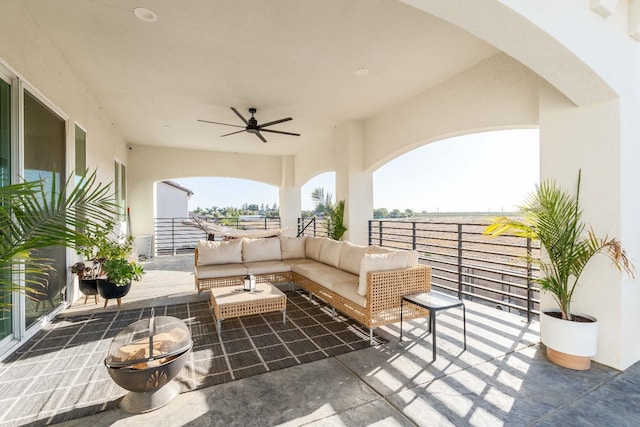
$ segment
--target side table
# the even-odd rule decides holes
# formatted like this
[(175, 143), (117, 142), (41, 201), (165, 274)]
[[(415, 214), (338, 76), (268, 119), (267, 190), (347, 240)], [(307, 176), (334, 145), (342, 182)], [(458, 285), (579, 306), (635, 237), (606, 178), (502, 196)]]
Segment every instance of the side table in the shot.
[(466, 351), (466, 309), (463, 301), (439, 292), (431, 291), (427, 292), (405, 295), (403, 296), (401, 302), (400, 341), (402, 341), (403, 332), (402, 325), (403, 320), (402, 311), (402, 307), (406, 301), (429, 310), (429, 332), (433, 334), (432, 355), (433, 362), (436, 360), (436, 313), (438, 311), (461, 306), (463, 310), (464, 351)]

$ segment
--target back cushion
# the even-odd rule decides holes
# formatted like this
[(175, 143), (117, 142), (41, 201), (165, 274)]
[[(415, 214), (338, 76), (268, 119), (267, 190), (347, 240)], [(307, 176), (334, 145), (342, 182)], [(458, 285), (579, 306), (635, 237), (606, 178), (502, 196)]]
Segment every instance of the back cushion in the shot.
[(359, 274), (362, 260), (364, 255), (368, 253), (369, 247), (356, 245), (346, 241), (342, 242), (342, 249), (340, 257), (340, 263), (339, 268), (354, 274)]
[(376, 271), (393, 270), (406, 268), (407, 260), (409, 256), (408, 251), (399, 251), (397, 252), (393, 252), (381, 254), (366, 254), (362, 259), (359, 277), (359, 284), (357, 292), (359, 295), (366, 296), (367, 292), (367, 273), (371, 271)]
[(234, 240), (222, 241), (215, 241), (199, 240), (197, 244), (198, 254), (198, 266), (207, 265), (242, 263), (242, 239), (232, 239)]
[(305, 236), (299, 237), (292, 237), (280, 236), (280, 243), (282, 259), (286, 259), (305, 258), (305, 242), (306, 238)]
[(418, 252), (414, 250), (409, 250), (388, 248), (374, 245), (375, 246), (371, 246), (368, 253), (371, 254), (382, 254), (402, 252), (407, 252), (408, 254), (407, 262), (406, 267), (408, 268), (416, 266), (418, 262)]
[(406, 266), (407, 268), (414, 267), (417, 265), (418, 261), (418, 252), (414, 250), (409, 250), (411, 251), (407, 251), (408, 253), (407, 265)]
[(319, 261), (320, 255), (320, 250), (323, 243), (323, 238), (317, 237), (307, 236), (305, 240), (305, 250), (306, 258), (310, 258)]
[(280, 240), (277, 236), (272, 238), (242, 239), (242, 258), (244, 262), (253, 262), (266, 261), (281, 260), (281, 253)]
[(388, 248), (375, 245), (373, 245), (369, 247), (369, 254), (385, 254), (387, 253), (396, 252), (395, 250)]
[(334, 267), (339, 268), (341, 253), (342, 246), (342, 242), (331, 239), (326, 238), (323, 242), (320, 250), (320, 254), (319, 261)]

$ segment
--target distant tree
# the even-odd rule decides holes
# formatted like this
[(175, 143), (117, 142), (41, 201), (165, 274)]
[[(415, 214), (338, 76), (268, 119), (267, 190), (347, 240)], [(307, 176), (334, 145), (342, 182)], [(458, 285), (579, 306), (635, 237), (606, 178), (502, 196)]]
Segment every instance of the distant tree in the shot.
[(389, 217), (392, 218), (399, 218), (401, 217), (401, 213), (399, 209), (394, 209), (390, 212), (389, 213)]
[(313, 190), (311, 194), (311, 199), (314, 204), (315, 208), (314, 213), (321, 216), (330, 214), (333, 207), (332, 196), (329, 192), (325, 192), (324, 188), (317, 187)]
[(388, 212), (386, 208), (377, 208), (379, 209), (374, 209), (373, 214), (373, 216), (375, 219), (386, 218), (388, 217)]
[(405, 209), (404, 214), (405, 217), (412, 217), (414, 216), (414, 212), (410, 209)]

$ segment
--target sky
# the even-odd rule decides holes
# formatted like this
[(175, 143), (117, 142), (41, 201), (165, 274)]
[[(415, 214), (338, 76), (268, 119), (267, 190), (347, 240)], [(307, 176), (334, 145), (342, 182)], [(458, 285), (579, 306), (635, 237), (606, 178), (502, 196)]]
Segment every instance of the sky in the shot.
[[(516, 210), (539, 181), (539, 130), (508, 130), (479, 133), (447, 139), (422, 146), (392, 160), (375, 171), (373, 175), (374, 208), (379, 208), (434, 212), (511, 212)], [(277, 187), (253, 181), (229, 178), (186, 178), (172, 180), (194, 191), (189, 203), (189, 209), (226, 206), (240, 207), (245, 203), (271, 206), (279, 200)], [(313, 177), (302, 188), (302, 210), (313, 210), (313, 205), (310, 195), (314, 188), (321, 187), (335, 196), (335, 172), (330, 172)]]

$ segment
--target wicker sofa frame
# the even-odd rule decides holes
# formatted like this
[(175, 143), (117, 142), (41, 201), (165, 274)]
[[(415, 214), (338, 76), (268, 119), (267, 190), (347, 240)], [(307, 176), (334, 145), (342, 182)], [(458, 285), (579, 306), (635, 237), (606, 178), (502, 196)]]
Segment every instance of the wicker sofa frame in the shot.
[[(431, 267), (419, 264), (414, 267), (395, 270), (381, 271), (374, 271), (367, 273), (367, 306), (363, 307), (334, 292), (306, 277), (291, 271), (286, 272), (255, 275), (258, 282), (284, 283), (292, 282), (310, 293), (310, 297), (314, 295), (345, 315), (355, 320), (369, 329), (370, 340), (373, 345), (373, 330), (377, 327), (400, 322), (401, 299), (403, 295), (431, 291)], [(243, 276), (231, 276), (222, 278), (200, 279), (196, 278), (196, 287), (199, 292), (217, 287), (230, 286), (241, 286), (243, 282)], [(408, 303), (403, 306), (403, 318), (407, 320), (428, 316), (429, 310)], [(198, 248), (194, 255), (196, 266), (198, 261)]]

